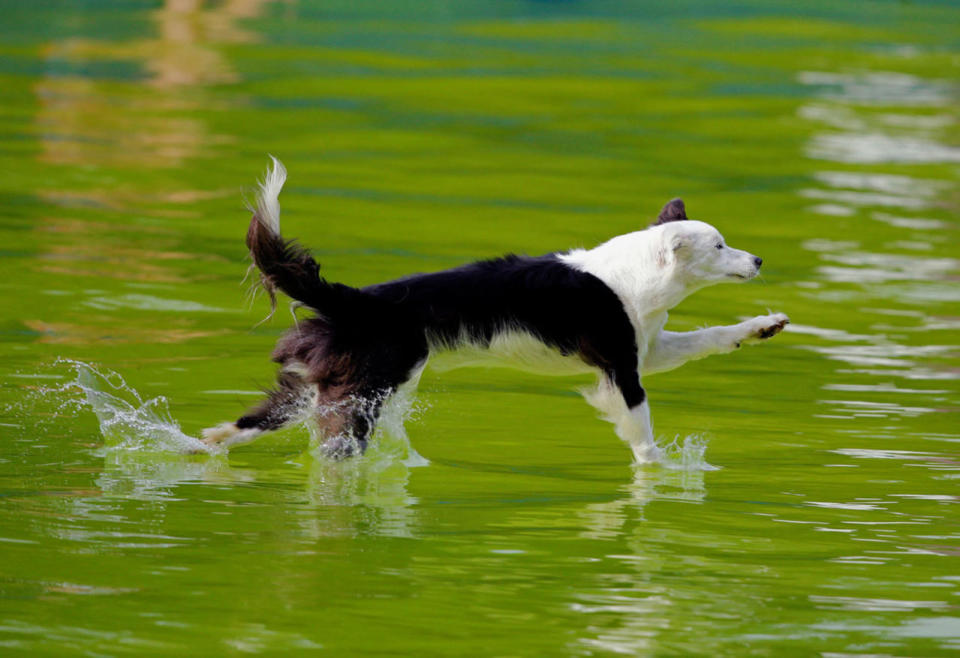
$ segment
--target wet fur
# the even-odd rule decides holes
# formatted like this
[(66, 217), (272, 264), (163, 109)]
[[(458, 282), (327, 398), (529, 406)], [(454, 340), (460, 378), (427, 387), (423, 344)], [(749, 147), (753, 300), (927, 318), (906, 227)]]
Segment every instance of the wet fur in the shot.
[(337, 458), (364, 451), (383, 404), (402, 384), (416, 382), (430, 356), (445, 352), (504, 355), (522, 366), (547, 364), (560, 370), (598, 372), (600, 382), (585, 398), (614, 423), (617, 434), (629, 444), (637, 461), (657, 459), (648, 402), (640, 380), (642, 373), (670, 369), (689, 359), (734, 349), (747, 339), (772, 337), (789, 321), (781, 314), (764, 316), (736, 325), (679, 334), (663, 331), (667, 310), (696, 289), (723, 280), (752, 278), (759, 268), (760, 259), (734, 248), (719, 256), (722, 238), (712, 226), (687, 219), (682, 200), (667, 203), (653, 227), (616, 238), (595, 248), (533, 257), (510, 255), (433, 273), (415, 275), (359, 289), (325, 280), (309, 251), (280, 234), (278, 196), (285, 180), (286, 171), (277, 160), (262, 183), (245, 241), (274, 307), (278, 290), (315, 312), (315, 317), (300, 321), (280, 339), (272, 357), (281, 367), (276, 387), (265, 400), (236, 421), (204, 431), (207, 443), (229, 447), (311, 414), (327, 437), (326, 451)]

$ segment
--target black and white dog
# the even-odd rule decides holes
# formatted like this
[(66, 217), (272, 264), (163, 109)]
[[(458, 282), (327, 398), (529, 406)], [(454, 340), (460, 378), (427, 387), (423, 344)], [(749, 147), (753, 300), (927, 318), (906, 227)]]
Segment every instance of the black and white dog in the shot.
[(403, 386), (415, 387), (429, 358), (454, 351), (471, 363), (479, 353), (506, 359), (518, 367), (564, 373), (597, 372), (600, 383), (584, 397), (615, 425), (616, 434), (630, 445), (636, 462), (654, 461), (660, 456), (651, 427), (649, 404), (640, 376), (673, 369), (690, 360), (735, 350), (744, 343), (777, 335), (789, 321), (783, 313), (761, 316), (733, 325), (680, 333), (663, 330), (669, 310), (694, 291), (721, 281), (747, 281), (758, 274), (761, 258), (728, 246), (718, 231), (706, 223), (688, 219), (681, 199), (669, 201), (651, 227), (614, 238), (596, 247), (532, 257), (510, 255), (433, 273), (415, 275), (358, 289), (322, 278), (318, 264), (304, 248), (280, 236), (278, 197), (287, 175), (283, 165), (275, 158), (262, 183), (245, 242), (274, 305), (277, 289), (313, 311), (317, 316), (300, 322), (279, 341), (272, 358), (281, 364), (277, 386), (267, 399), (239, 419), (203, 431), (207, 445), (226, 447), (246, 442), (303, 416), (306, 407), (321, 426), (328, 455), (344, 456), (364, 451), (384, 402)]

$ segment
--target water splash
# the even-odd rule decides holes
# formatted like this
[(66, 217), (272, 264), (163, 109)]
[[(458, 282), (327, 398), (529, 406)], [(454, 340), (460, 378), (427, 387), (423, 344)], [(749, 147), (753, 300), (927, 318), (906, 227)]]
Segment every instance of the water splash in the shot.
[[(120, 374), (79, 361), (60, 359), (55, 365), (66, 365), (74, 370), (75, 378), (62, 386), (45, 391), (66, 395), (63, 406), (86, 406), (94, 412), (98, 420), (106, 451), (123, 451), (192, 454), (199, 453), (216, 454), (219, 450), (208, 446), (197, 438), (185, 434), (170, 413), (167, 398), (160, 396), (144, 401), (138, 392), (128, 385)], [(82, 395), (81, 401), (75, 398), (77, 391)]]
[[(100, 432), (104, 440), (103, 451), (105, 455), (121, 453), (158, 455), (169, 454), (227, 454), (223, 448), (208, 445), (198, 438), (185, 434), (170, 412), (168, 400), (163, 395), (146, 400), (115, 371), (70, 359), (58, 359), (53, 366), (71, 368), (73, 376), (48, 375), (52, 378), (66, 379), (66, 383), (37, 389), (44, 398), (56, 400), (60, 412), (68, 412), (75, 415), (85, 410), (93, 411), (98, 420)], [(413, 392), (400, 391), (384, 405), (375, 438), (362, 461), (381, 462), (384, 467), (396, 462), (408, 467), (424, 466), (430, 462), (412, 448), (403, 422), (420, 414), (422, 407), (415, 405)], [(316, 447), (322, 442), (317, 428), (308, 421), (308, 414), (302, 414), (301, 422), (305, 422), (311, 435), (312, 454), (320, 460), (321, 451)]]
[[(58, 386), (39, 389), (45, 395), (52, 394), (60, 398), (60, 408), (74, 410), (89, 409), (96, 415), (104, 442), (104, 454), (226, 454), (222, 448), (208, 446), (198, 438), (185, 434), (176, 420), (172, 417), (167, 399), (161, 396), (145, 400), (119, 373), (76, 360), (58, 359), (55, 364), (73, 369), (73, 378)], [(415, 403), (414, 391), (402, 389), (384, 404), (374, 439), (362, 459), (345, 460), (348, 466), (322, 465), (331, 461), (322, 451), (323, 438), (315, 425), (307, 423), (311, 438), (310, 457), (318, 480), (328, 480), (336, 473), (349, 473), (348, 481), (358, 478), (377, 480), (396, 466), (410, 468), (428, 465), (429, 461), (413, 448), (405, 429), (405, 422), (420, 415), (425, 407)], [(705, 460), (708, 441), (701, 435), (689, 435), (657, 444), (658, 465), (666, 470), (691, 472), (710, 471), (719, 469)]]
[[(360, 461), (376, 463), (383, 460), (386, 465), (396, 462), (408, 467), (417, 467), (429, 464), (428, 460), (421, 455), (413, 448), (405, 429), (405, 422), (421, 413), (422, 407), (414, 404), (415, 399), (414, 386), (403, 387), (383, 402), (374, 434)], [(311, 451), (316, 459), (331, 461), (342, 461), (330, 455), (352, 455), (359, 454), (359, 447), (355, 439), (350, 435), (326, 436), (312, 419), (316, 408), (312, 406), (310, 414), (304, 414), (301, 420), (308, 428), (311, 438)], [(325, 413), (340, 413), (340, 408), (332, 407), (325, 411), (321, 408), (319, 416)]]
[(707, 439), (701, 435), (688, 435), (680, 441), (680, 437), (676, 437), (668, 444), (658, 445), (660, 456), (658, 463), (662, 468), (669, 470), (694, 472), (719, 470), (720, 467), (712, 465), (705, 460), (705, 454), (708, 444)]

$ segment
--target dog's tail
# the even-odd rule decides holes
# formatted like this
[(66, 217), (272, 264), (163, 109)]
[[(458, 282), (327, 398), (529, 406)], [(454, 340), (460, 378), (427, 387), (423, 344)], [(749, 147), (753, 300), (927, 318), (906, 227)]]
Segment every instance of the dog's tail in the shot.
[(286, 179), (286, 169), (280, 161), (271, 155), (273, 165), (260, 183), (255, 206), (250, 208), (253, 214), (245, 240), (255, 266), (261, 271), (260, 282), (270, 297), (272, 314), (276, 307), (276, 290), (280, 291), (327, 317), (336, 317), (346, 298), (363, 294), (358, 290), (342, 284), (328, 282), (319, 274), (320, 266), (306, 249), (293, 240), (285, 240), (280, 233), (280, 209), (278, 197)]

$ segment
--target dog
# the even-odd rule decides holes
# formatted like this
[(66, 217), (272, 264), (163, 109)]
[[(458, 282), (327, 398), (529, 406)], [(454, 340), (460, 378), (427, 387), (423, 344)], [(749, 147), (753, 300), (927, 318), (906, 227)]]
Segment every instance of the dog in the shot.
[(325, 439), (323, 449), (330, 457), (348, 457), (365, 451), (384, 403), (402, 387), (414, 389), (429, 359), (458, 352), (470, 364), (480, 355), (503, 358), (524, 369), (554, 372), (596, 372), (599, 384), (583, 395), (615, 427), (615, 433), (629, 445), (636, 463), (655, 461), (661, 456), (652, 431), (649, 402), (640, 377), (676, 368), (688, 361), (726, 352), (777, 335), (790, 321), (783, 313), (760, 316), (735, 324), (685, 332), (665, 331), (668, 311), (697, 290), (716, 283), (748, 281), (758, 275), (762, 258), (727, 245), (719, 231), (707, 223), (687, 218), (682, 199), (670, 200), (647, 229), (621, 235), (591, 249), (576, 249), (534, 257), (509, 255), (432, 273), (417, 274), (359, 289), (322, 278), (319, 265), (305, 248), (280, 236), (278, 197), (286, 179), (286, 168), (275, 158), (261, 183), (245, 242), (275, 311), (277, 290), (311, 310), (315, 316), (300, 321), (279, 340), (272, 357), (280, 366), (276, 386), (264, 401), (233, 422), (203, 430), (203, 441), (213, 448), (230, 448), (303, 417), (305, 412), (315, 418)]

